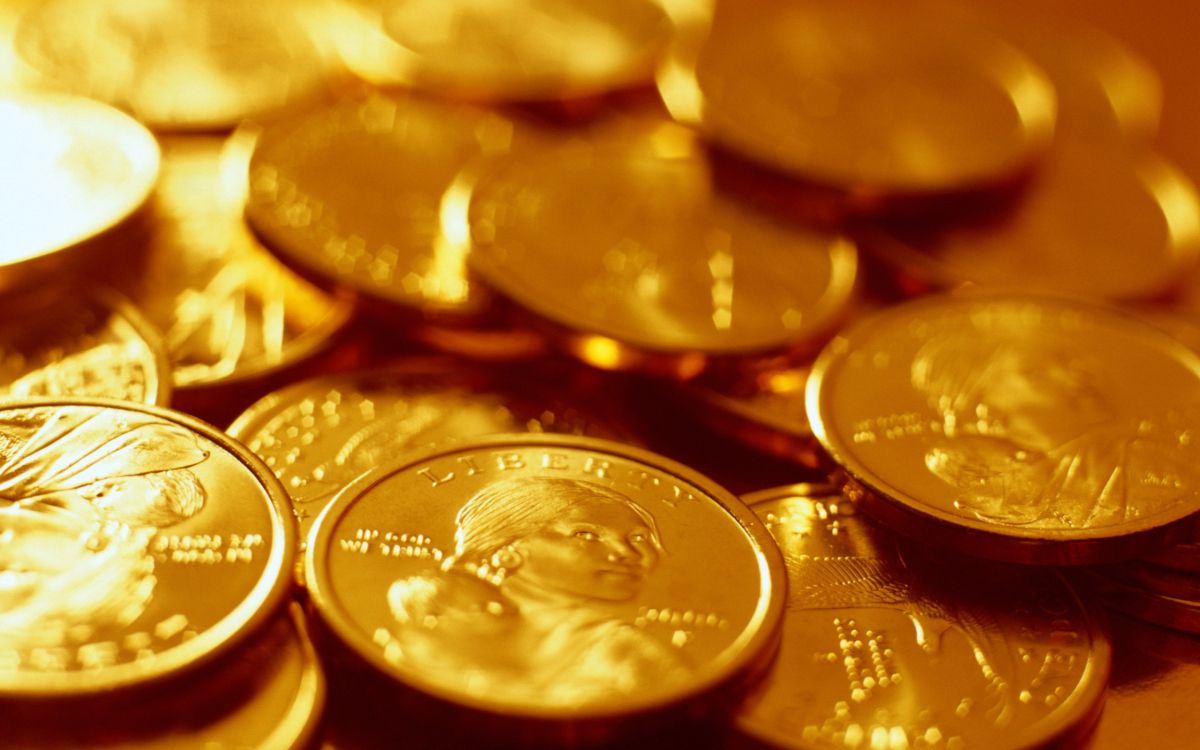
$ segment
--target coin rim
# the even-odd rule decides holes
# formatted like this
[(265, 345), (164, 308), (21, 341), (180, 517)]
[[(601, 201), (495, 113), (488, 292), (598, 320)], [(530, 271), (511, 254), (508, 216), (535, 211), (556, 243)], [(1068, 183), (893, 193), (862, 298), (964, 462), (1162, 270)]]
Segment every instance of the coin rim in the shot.
[[(765, 526), (737, 497), (703, 475), (675, 461), (641, 449), (602, 439), (544, 435), (503, 434), (431, 450), (410, 452), (390, 464), (369, 470), (343, 489), (319, 515), (309, 533), (304, 572), (315, 611), (341, 641), (382, 674), (406, 686), (446, 702), (506, 718), (559, 721), (617, 719), (630, 714), (662, 710), (717, 690), (728, 680), (757, 666), (777, 638), (785, 601), (785, 573), (782, 556)], [(422, 678), (419, 670), (406, 670), (387, 662), (371, 639), (337, 603), (337, 597), (328, 580), (324, 562), (331, 547), (333, 530), (341, 516), (373, 487), (403, 471), (443, 456), (500, 447), (527, 449), (558, 447), (603, 453), (674, 475), (699, 489), (740, 528), (755, 556), (761, 585), (757, 603), (738, 639), (721, 651), (725, 654), (735, 652), (716, 667), (710, 667), (702, 678), (662, 691), (651, 701), (634, 697), (607, 702), (602, 706), (584, 710), (568, 707), (515, 705), (485, 700)]]
[(1193, 372), (1200, 392), (1200, 357), (1167, 333), (1123, 311), (1064, 298), (972, 291), (955, 294), (936, 295), (906, 302), (872, 314), (845, 331), (829, 343), (814, 362), (805, 393), (807, 408), (815, 437), (834, 460), (863, 491), (864, 509), (910, 536), (971, 555), (1012, 562), (1069, 565), (1113, 561), (1152, 551), (1157, 544), (1187, 534), (1192, 517), (1200, 510), (1200, 500), (1190, 509), (1180, 502), (1173, 509), (1134, 521), (1089, 529), (1030, 529), (1004, 526), (947, 512), (889, 484), (863, 463), (834, 426), (829, 411), (827, 379), (841, 366), (854, 344), (872, 340), (899, 319), (920, 320), (920, 313), (931, 310), (965, 309), (989, 304), (1022, 304), (1060, 310), (1076, 310), (1102, 320), (1108, 328), (1141, 329), (1142, 339)]
[(95, 671), (82, 670), (62, 673), (19, 671), (0, 674), (0, 696), (47, 698), (84, 695), (117, 689), (134, 688), (197, 669), (235, 648), (272, 619), (288, 597), (292, 584), (291, 575), (296, 543), (294, 526), (290, 522), (286, 494), (277, 479), (254, 454), (217, 428), (189, 415), (162, 407), (108, 399), (76, 398), (40, 398), (0, 404), (0, 411), (53, 407), (85, 407), (143, 413), (178, 425), (198, 434), (232, 456), (258, 481), (263, 493), (272, 536), (272, 544), (261, 574), (247, 595), (211, 626), (187, 641), (157, 654), (148, 665), (134, 660)]
[[(1091, 643), (1088, 653), (1088, 662), (1079, 677), (1080, 690), (1073, 691), (1069, 699), (1051, 712), (1070, 711), (1066, 719), (1057, 721), (1054, 730), (1031, 737), (1034, 728), (1051, 717), (1046, 717), (1027, 728), (1013, 741), (1013, 748), (1042, 747), (1056, 740), (1086, 731), (1098, 717), (1103, 705), (1112, 668), (1112, 644), (1101, 624), (1102, 620), (1099, 610), (1083, 598), (1077, 588), (1058, 571), (1045, 570), (1046, 575), (1057, 580), (1078, 607)], [(796, 497), (837, 497), (842, 502), (856, 502), (844, 496), (835, 483), (797, 483), (752, 492), (743, 496), (744, 503), (757, 514), (757, 507), (768, 503)], [(818, 747), (818, 743), (805, 743), (794, 735), (775, 729), (764, 722), (753, 722), (742, 708), (734, 716), (736, 729), (756, 739), (784, 748)], [(762, 681), (765, 686), (771, 677), (769, 670)]]

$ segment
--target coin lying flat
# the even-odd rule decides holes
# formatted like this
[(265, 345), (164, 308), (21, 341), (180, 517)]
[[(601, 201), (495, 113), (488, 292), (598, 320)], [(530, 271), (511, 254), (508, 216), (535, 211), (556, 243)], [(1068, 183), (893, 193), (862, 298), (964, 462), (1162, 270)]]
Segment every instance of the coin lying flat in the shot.
[(286, 594), (295, 543), (281, 487), (255, 457), (215, 429), (179, 413), (114, 401), (45, 401), (0, 406), (0, 635), (0, 692), (9, 697), (70, 696), (133, 686), (204, 663), (234, 646), (273, 614)]
[(174, 384), (180, 388), (211, 386), (249, 380), (289, 366), (317, 352), (349, 321), (353, 306), (347, 298), (332, 296), (305, 281), (271, 255), (255, 238), (242, 218), (249, 147), (242, 135), (232, 139), (179, 137), (164, 141), (163, 174), (152, 204), (155, 219), (143, 271), (130, 290), (137, 304), (162, 334), (171, 359)]
[(1200, 573), (1200, 542), (1182, 542), (1157, 550), (1147, 555), (1145, 559), (1150, 563), (1185, 572)]
[(425, 445), (511, 432), (586, 434), (595, 437), (615, 437), (614, 428), (553, 396), (533, 389), (522, 392), (519, 375), (509, 378), (447, 359), (429, 358), (412, 360), (386, 368), (323, 377), (296, 383), (270, 394), (249, 407), (227, 430), (263, 459), (288, 490), (303, 541), (317, 516), (336, 494), (363, 473), (394, 456)]
[(165, 406), (170, 392), (169, 362), (156, 331), (129, 302), (114, 293), (69, 291), (50, 288), (3, 298), (10, 315), (0, 325), (0, 399), (17, 400), (44, 396), (109, 398)]
[(760, 524), (736, 498), (687, 468), (649, 453), (608, 442), (576, 437), (512, 435), (480, 440), (378, 468), (349, 486), (319, 518), (308, 540), (307, 577), (318, 612), (340, 638), (381, 672), (427, 695), (490, 715), (554, 721), (614, 720), (631, 713), (665, 708), (704, 694), (758, 662), (772, 644), (783, 603), (782, 563)]
[(1200, 408), (1200, 359), (1175, 340), (1144, 323), (1111, 310), (1045, 298), (983, 295), (933, 298), (888, 309), (842, 334), (824, 350), (814, 366), (806, 396), (815, 435), (867, 492), (868, 508), (906, 532), (969, 554), (1029, 562), (1079, 563), (1112, 561), (1152, 552), (1200, 507), (1200, 477), (1196, 476), (1192, 426)]
[(753, 4), (719, 3), (711, 22), (683, 33), (658, 77), (659, 90), (675, 118), (698, 125), (705, 136), (725, 148), (780, 171), (811, 181), (839, 186), (859, 196), (938, 193), (972, 189), (1001, 180), (1028, 165), (1044, 147), (1054, 127), (1055, 92), (1042, 73), (1015, 50), (973, 26), (949, 23), (938, 15), (857, 2), (839, 4), (770, 2)]
[(470, 264), (488, 284), (557, 327), (560, 344), (591, 364), (615, 370), (627, 367), (624, 352), (668, 359), (761, 354), (818, 342), (850, 300), (857, 268), (857, 249), (838, 233), (792, 225), (748, 206), (718, 189), (696, 138), (674, 124), (651, 120), (638, 127), (611, 131), (587, 140), (566, 139), (494, 164), (464, 178), (470, 192), (468, 214), (473, 243)]
[(745, 498), (779, 543), (788, 571), (788, 600), (780, 652), (768, 676), (737, 713), (737, 728), (758, 740), (784, 748), (1033, 747), (1083, 731), (1099, 711), (1109, 670), (1110, 646), (1078, 595), (1057, 573), (928, 558), (868, 523), (834, 486), (796, 485), (753, 493)]
[(1147, 592), (1175, 598), (1200, 602), (1200, 577), (1195, 574), (1137, 560), (1132, 560), (1117, 564), (1094, 567), (1090, 569), (1095, 575), (1105, 577), (1124, 586), (1141, 589)]
[(145, 204), (158, 175), (160, 151), (152, 135), (136, 121), (106, 105), (69, 95), (0, 95), (0, 225), (4, 226), (4, 241), (0, 245), (0, 290), (25, 282), (41, 281), (64, 265), (67, 251), (115, 226)]
[(274, 2), (250, 4), (228, 0), (159, 0), (149, 3), (139, 0), (54, 0), (34, 6), (22, 19), (16, 34), (17, 48), (32, 67), (77, 92), (125, 108), (156, 130), (208, 130), (232, 127), (244, 118), (265, 114), (321, 91), (328, 75), (327, 67), (289, 3)]
[(515, 3), (480, 2), (476, 0), (374, 0), (345, 3), (336, 26), (339, 51), (353, 71), (376, 84), (398, 84), (434, 91), (440, 96), (529, 102), (576, 99), (652, 82), (656, 59), (666, 43), (671, 28), (661, 7), (650, 0), (577, 0), (550, 2), (531, 0)]
[(1200, 600), (1166, 595), (1147, 590), (1141, 586), (1132, 586), (1120, 581), (1114, 580), (1108, 575), (1087, 569), (1079, 571), (1097, 593), (1100, 599), (1106, 606), (1144, 621), (1175, 630), (1200, 635)]
[(456, 225), (441, 227), (441, 216), (456, 197), (446, 192), (459, 171), (476, 156), (506, 152), (512, 145), (514, 123), (501, 115), (429, 101), (375, 96), (310, 111), (299, 117), (265, 127), (259, 137), (250, 164), (250, 193), (246, 213), (250, 223), (276, 252), (316, 275), (403, 310), (467, 317), (485, 307), (485, 297), (466, 274), (466, 228)]
[(1153, 297), (1171, 288), (1195, 262), (1200, 249), (1200, 202), (1190, 181), (1171, 164), (1149, 153), (1126, 154), (1101, 140), (1058, 139), (1028, 188), (1011, 209), (987, 220), (932, 232), (870, 236), (862, 243), (917, 280), (940, 289), (965, 284), (1116, 300)]

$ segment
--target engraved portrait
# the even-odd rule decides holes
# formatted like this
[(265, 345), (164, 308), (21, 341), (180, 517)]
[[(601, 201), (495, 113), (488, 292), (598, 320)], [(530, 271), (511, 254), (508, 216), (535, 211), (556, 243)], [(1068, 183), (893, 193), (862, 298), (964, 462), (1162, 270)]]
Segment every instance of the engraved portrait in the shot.
[(1195, 486), (1194, 473), (1179, 450), (1180, 414), (1126, 415), (1108, 394), (1121, 392), (1107, 377), (1107, 365), (1063, 335), (1043, 337), (1016, 323), (937, 338), (919, 348), (911, 365), (911, 382), (936, 415), (935, 436), (923, 457), (927, 470), (960, 492), (955, 506), (982, 519), (1006, 524), (1076, 528), (1116, 523), (1135, 515), (1148, 515), (1174, 501), (1184, 485)]
[(40, 407), (0, 412), (0, 642), (14, 650), (61, 646), (89, 638), (96, 629), (128, 625), (142, 614), (154, 595), (154, 560), (148, 547), (157, 531), (195, 515), (206, 503), (206, 490), (191, 469), (209, 457), (192, 432), (150, 415), (98, 408)]
[(689, 669), (679, 651), (621, 617), (620, 604), (634, 601), (666, 552), (652, 514), (627, 496), (597, 483), (566, 478), (520, 477), (492, 483), (471, 496), (456, 513), (455, 548), (435, 573), (396, 579), (386, 592), (393, 623), (390, 658), (400, 659), (429, 673), (436, 681), (455, 683), (473, 693), (492, 693), (553, 705), (570, 705), (623, 694), (678, 678)]

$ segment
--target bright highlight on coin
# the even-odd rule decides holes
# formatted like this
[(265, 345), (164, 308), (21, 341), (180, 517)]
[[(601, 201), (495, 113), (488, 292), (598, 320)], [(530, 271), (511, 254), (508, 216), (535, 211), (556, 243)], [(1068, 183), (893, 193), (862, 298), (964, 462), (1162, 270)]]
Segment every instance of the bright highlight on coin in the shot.
[(21, 266), (65, 250), (114, 226), (138, 209), (148, 198), (159, 170), (159, 150), (152, 135), (139, 123), (110, 107), (86, 99), (55, 95), (0, 95), (0, 224), (4, 229), (0, 250), (0, 288), (10, 285), (23, 270)]
[(1110, 646), (1085, 604), (1056, 572), (929, 558), (867, 522), (833, 486), (797, 485), (756, 492), (744, 498), (780, 544), (788, 571), (788, 602), (780, 652), (769, 674), (738, 712), (738, 729), (776, 748), (798, 748), (1033, 747), (1083, 733), (1098, 712), (1109, 670)]
[(570, 720), (618, 718), (630, 711), (662, 709), (699, 696), (758, 663), (772, 642), (783, 604), (782, 563), (762, 528), (739, 501), (703, 477), (666, 459), (614, 443), (573, 437), (503, 436), (441, 450), (376, 469), (349, 486), (322, 515), (310, 535), (306, 577), (320, 615), (346, 643), (379, 670), (409, 686), (452, 703), (515, 718)]
[(1200, 407), (1200, 358), (1177, 341), (1145, 324), (1114, 311), (1045, 298), (983, 296), (935, 297), (888, 309), (837, 337), (817, 359), (807, 390), (808, 412), (818, 439), (867, 491), (868, 509), (911, 535), (970, 554), (1024, 562), (1076, 563), (1110, 561), (1150, 552), (1200, 507), (1200, 483), (1191, 433)]
[(81, 695), (137, 685), (204, 664), (241, 641), (276, 612), (286, 593), (295, 540), (281, 488), (255, 458), (215, 429), (182, 414), (115, 401), (54, 401), (0, 406), (0, 634), (0, 694), (9, 698)]

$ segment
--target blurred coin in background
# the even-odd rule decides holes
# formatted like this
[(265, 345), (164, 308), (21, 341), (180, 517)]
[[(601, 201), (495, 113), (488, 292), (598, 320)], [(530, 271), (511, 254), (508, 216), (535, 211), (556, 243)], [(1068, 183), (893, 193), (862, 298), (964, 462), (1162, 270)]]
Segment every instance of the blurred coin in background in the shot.
[(739, 201), (716, 185), (700, 145), (691, 133), (670, 122), (647, 120), (640, 125), (584, 138), (563, 138), (543, 149), (529, 148), (510, 159), (493, 162), (461, 177), (472, 240), (471, 267), (489, 284), (554, 327), (559, 345), (589, 364), (606, 369), (639, 369), (693, 376), (711, 358), (760, 356), (788, 349), (812, 349), (829, 334), (851, 299), (858, 266), (855, 244), (837, 232), (791, 224)]
[(974, 190), (1005, 181), (1029, 166), (1046, 146), (1054, 128), (1055, 100), (1052, 84), (1027, 58), (975, 24), (962, 23), (958, 16), (933, 13), (929, 6), (895, 8), (864, 2), (829, 4), (772, 1), (752, 4), (719, 2), (711, 19), (684, 26), (658, 76), (658, 87), (674, 118), (694, 125), (716, 145), (796, 178), (841, 187), (865, 205), (888, 196), (932, 195)]
[(247, 3), (236, 0), (52, 0), (31, 7), (21, 20), (16, 33), (16, 47), (29, 64), (60, 85), (127, 110), (156, 131), (229, 129), (245, 118), (264, 115), (322, 92), (331, 73), (298, 17), (297, 4), (275, 1)]

